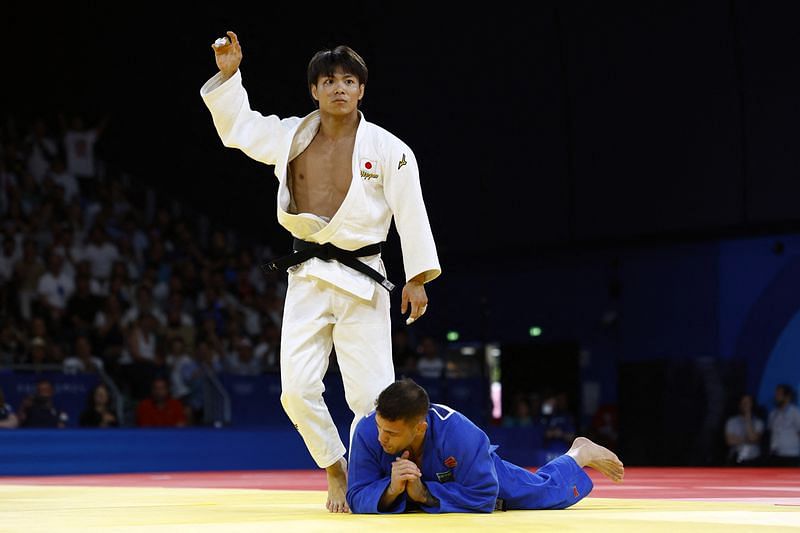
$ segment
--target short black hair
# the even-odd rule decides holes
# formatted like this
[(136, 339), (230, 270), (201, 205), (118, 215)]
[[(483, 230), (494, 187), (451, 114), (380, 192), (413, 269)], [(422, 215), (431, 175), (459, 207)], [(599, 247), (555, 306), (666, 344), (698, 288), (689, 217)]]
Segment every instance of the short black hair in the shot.
[(328, 48), (316, 52), (309, 62), (307, 69), (307, 79), (309, 87), (316, 84), (321, 76), (332, 76), (338, 66), (346, 73), (354, 75), (359, 80), (359, 84), (366, 84), (368, 77), (368, 70), (364, 59), (356, 52), (351, 48), (345, 45), (339, 45), (332, 49)]
[(789, 397), (789, 402), (794, 401), (795, 397), (795, 393), (794, 389), (791, 385), (784, 383), (780, 383), (782, 384), (778, 384), (776, 388), (781, 390), (785, 395)]
[(407, 422), (413, 422), (419, 419), (424, 419), (430, 407), (430, 402), (427, 392), (413, 380), (406, 378), (395, 382), (382, 391), (376, 401), (376, 413), (385, 419), (390, 421), (403, 420)]

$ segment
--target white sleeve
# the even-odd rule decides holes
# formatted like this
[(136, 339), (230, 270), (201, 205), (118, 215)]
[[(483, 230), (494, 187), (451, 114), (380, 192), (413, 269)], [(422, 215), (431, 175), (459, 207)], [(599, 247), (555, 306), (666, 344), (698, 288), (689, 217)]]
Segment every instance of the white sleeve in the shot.
[(441, 269), (422, 193), (417, 161), (412, 151), (402, 143), (396, 142), (384, 162), (387, 171), (384, 181), (384, 191), (387, 203), (393, 214), (396, 227), (400, 237), (406, 281), (424, 272), (424, 282), (429, 282), (440, 275)]
[(242, 73), (238, 70), (229, 80), (222, 80), (222, 74), (218, 73), (207, 81), (201, 89), (200, 94), (211, 113), (214, 124), (222, 141), (225, 146), (239, 149), (253, 159), (269, 165), (276, 164), (282, 144), (291, 127), (301, 119), (293, 117), (282, 120), (275, 115), (265, 116), (251, 109), (247, 93), (242, 84)]

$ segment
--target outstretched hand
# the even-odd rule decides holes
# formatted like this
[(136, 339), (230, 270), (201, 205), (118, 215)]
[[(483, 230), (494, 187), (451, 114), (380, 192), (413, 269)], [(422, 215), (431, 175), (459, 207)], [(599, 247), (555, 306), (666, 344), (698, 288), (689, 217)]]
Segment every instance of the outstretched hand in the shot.
[(227, 42), (223, 44), (219, 44), (216, 42), (211, 45), (214, 52), (217, 66), (225, 79), (230, 78), (237, 71), (242, 60), (242, 50), (237, 35), (232, 31), (226, 31), (228, 37)]

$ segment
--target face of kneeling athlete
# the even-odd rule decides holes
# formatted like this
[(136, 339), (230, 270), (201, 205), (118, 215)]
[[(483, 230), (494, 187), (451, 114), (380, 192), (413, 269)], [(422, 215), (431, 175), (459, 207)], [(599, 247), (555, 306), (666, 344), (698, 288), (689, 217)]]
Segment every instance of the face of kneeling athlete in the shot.
[(402, 419), (392, 421), (382, 417), (377, 412), (374, 419), (378, 429), (378, 439), (383, 449), (387, 454), (399, 456), (406, 450), (410, 451), (413, 457), (416, 455), (415, 451), (419, 452), (427, 427), (427, 422), (423, 419), (418, 419), (409, 421)]

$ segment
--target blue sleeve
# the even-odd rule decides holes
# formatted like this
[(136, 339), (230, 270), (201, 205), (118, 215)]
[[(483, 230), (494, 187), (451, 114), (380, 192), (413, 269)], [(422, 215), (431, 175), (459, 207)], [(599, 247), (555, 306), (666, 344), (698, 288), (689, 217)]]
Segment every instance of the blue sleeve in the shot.
[(457, 460), (457, 466), (452, 469), (455, 480), (443, 483), (426, 479), (425, 484), (432, 496), (438, 499), (438, 504), (433, 506), (420, 505), (423, 510), (430, 513), (456, 513), (481, 512), (490, 513), (494, 510), (499, 490), (499, 485), (493, 459), (491, 455), (489, 439), (484, 432), (464, 418), (457, 424), (452, 425), (442, 439), (448, 443), (445, 449), (456, 451), (451, 455)]
[(377, 439), (377, 431), (373, 418), (369, 416), (362, 419), (357, 426), (351, 446), (348, 470), (348, 487), (346, 495), (347, 502), (351, 512), (356, 514), (395, 513), (403, 513), (406, 508), (406, 493), (401, 494), (395, 501), (390, 509), (386, 511), (379, 511), (378, 504), (384, 492), (390, 483), (391, 471), (386, 472), (381, 463), (382, 451)]

